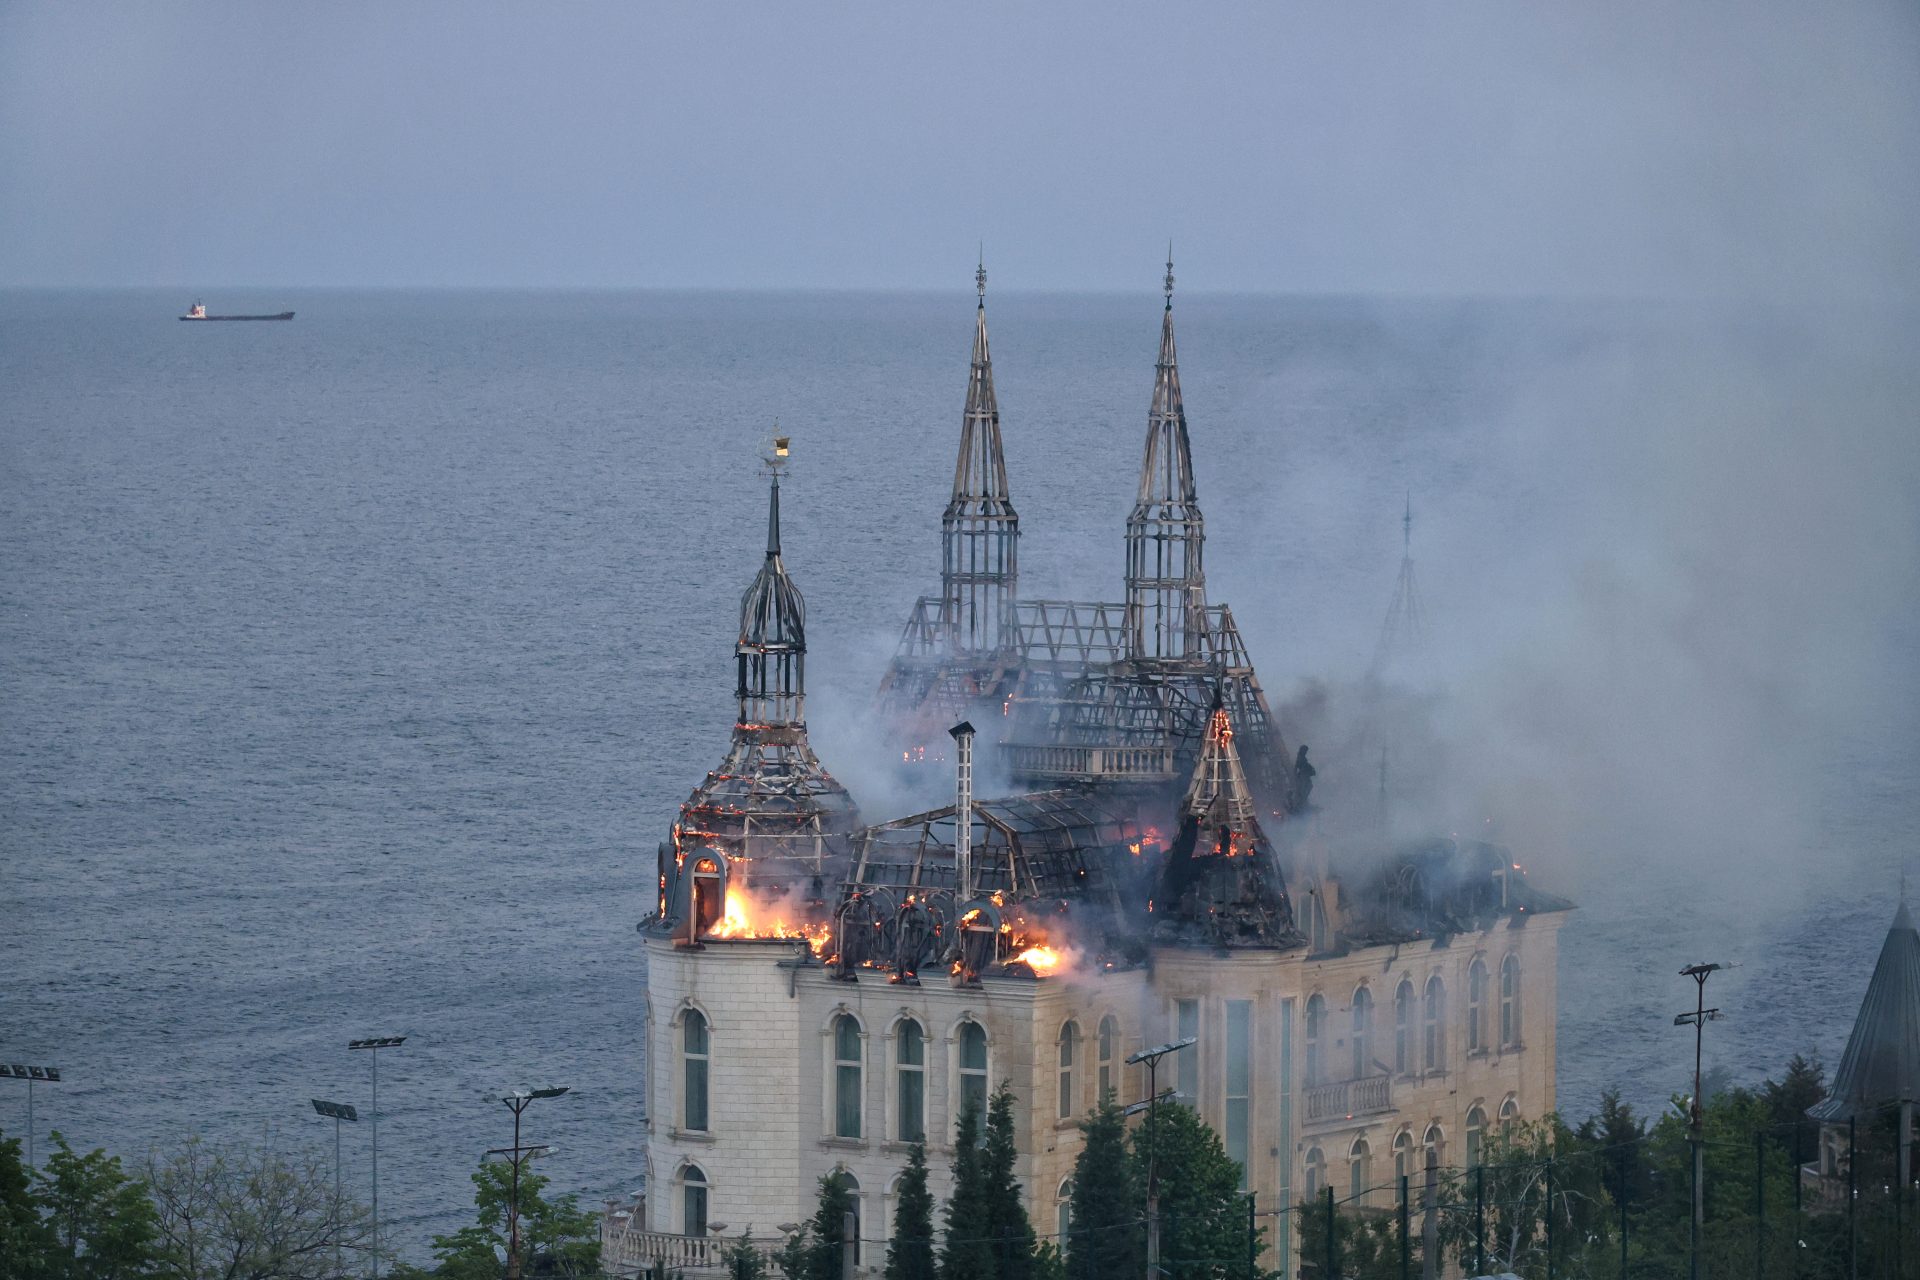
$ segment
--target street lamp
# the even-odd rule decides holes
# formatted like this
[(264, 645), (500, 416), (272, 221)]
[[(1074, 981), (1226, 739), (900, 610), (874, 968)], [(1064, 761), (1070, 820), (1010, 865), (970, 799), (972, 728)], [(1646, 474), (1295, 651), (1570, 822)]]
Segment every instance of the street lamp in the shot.
[(495, 1149), (487, 1154), (509, 1154), (512, 1170), (509, 1221), (509, 1253), (507, 1265), (507, 1280), (520, 1280), (521, 1267), (518, 1249), (519, 1209), (518, 1204), (520, 1169), (524, 1162), (540, 1154), (549, 1154), (555, 1148), (542, 1144), (532, 1147), (523, 1146), (520, 1140), (521, 1116), (534, 1100), (561, 1096), (571, 1091), (568, 1085), (529, 1090), (524, 1088), (517, 1089), (501, 1097), (500, 1101), (512, 1111), (514, 1116), (514, 1142), (511, 1148)]
[(312, 1104), (316, 1112), (322, 1116), (332, 1118), (336, 1121), (334, 1222), (336, 1266), (336, 1275), (343, 1275), (340, 1238), (341, 1170), (341, 1121), (358, 1122), (357, 1110), (352, 1105), (312, 1099)]
[(27, 1081), (28, 1095), (28, 1165), (30, 1169), (35, 1167), (34, 1140), (34, 1086), (36, 1082), (60, 1082), (61, 1074), (58, 1068), (17, 1064), (0, 1064), (0, 1077), (23, 1079)]
[(1157, 1087), (1157, 1063), (1165, 1056), (1191, 1047), (1197, 1043), (1197, 1037), (1188, 1036), (1179, 1040), (1137, 1052), (1126, 1059), (1128, 1065), (1146, 1063), (1149, 1073), (1149, 1095), (1147, 1099), (1128, 1108), (1129, 1115), (1144, 1107), (1148, 1115), (1148, 1144), (1147, 1211), (1148, 1225), (1146, 1278), (1152, 1280), (1160, 1274), (1159, 1259), (1159, 1226), (1156, 1158), (1157, 1122), (1157, 1106), (1160, 1096)]
[(371, 1171), (372, 1191), (373, 1279), (378, 1280), (380, 1261), (378, 1198), (378, 1113), (377, 1072), (378, 1050), (402, 1046), (407, 1036), (370, 1038), (351, 1041), (347, 1047), (351, 1050), (369, 1050), (372, 1064), (372, 1167)]
[(1693, 1090), (1690, 1109), (1690, 1142), (1692, 1149), (1692, 1207), (1690, 1237), (1690, 1278), (1699, 1280), (1699, 1255), (1704, 1223), (1703, 1166), (1703, 1110), (1701, 1096), (1702, 1041), (1705, 1023), (1720, 1017), (1718, 1008), (1708, 1009), (1704, 1004), (1704, 987), (1709, 975), (1726, 967), (1715, 962), (1687, 966), (1679, 974), (1693, 978), (1698, 986), (1696, 1011), (1675, 1015), (1674, 1026), (1692, 1024), (1696, 1030), (1696, 1054)]

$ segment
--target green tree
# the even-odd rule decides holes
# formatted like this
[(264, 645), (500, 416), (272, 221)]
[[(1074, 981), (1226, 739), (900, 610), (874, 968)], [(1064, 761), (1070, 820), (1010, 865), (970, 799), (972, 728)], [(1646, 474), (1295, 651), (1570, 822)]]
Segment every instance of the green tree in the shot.
[(289, 1153), (277, 1149), (213, 1145), (194, 1137), (171, 1155), (149, 1157), (147, 1180), (157, 1213), (163, 1273), (175, 1280), (313, 1280), (334, 1274), (336, 1249), (352, 1256), (370, 1245), (370, 1218), (359, 1205), (335, 1196), (331, 1158), (311, 1149)]
[(990, 1210), (985, 1181), (984, 1154), (979, 1142), (980, 1118), (978, 1105), (970, 1099), (964, 1103), (956, 1123), (954, 1154), (952, 1164), (952, 1187), (945, 1213), (945, 1237), (941, 1246), (939, 1273), (941, 1280), (993, 1280), (995, 1256), (991, 1244)]
[(987, 1230), (995, 1262), (994, 1280), (1032, 1280), (1036, 1238), (1025, 1208), (1023, 1192), (1015, 1172), (1018, 1152), (1014, 1095), (1004, 1082), (990, 1100), (985, 1141), (982, 1153), (982, 1174)]
[(1124, 1111), (1108, 1096), (1080, 1122), (1085, 1141), (1074, 1169), (1065, 1262), (1067, 1280), (1107, 1280), (1140, 1274), (1144, 1265), (1143, 1202), (1133, 1163), (1128, 1158)]
[(900, 1184), (885, 1269), (885, 1280), (935, 1280), (936, 1272), (933, 1238), (933, 1199), (928, 1187), (928, 1173), (923, 1144), (916, 1143), (909, 1149), (908, 1160)]
[[(567, 1194), (550, 1200), (543, 1194), (550, 1180), (524, 1163), (520, 1169), (518, 1194), (520, 1250), (522, 1273), (578, 1277), (599, 1274), (598, 1226), (594, 1214), (580, 1209), (575, 1195)], [(435, 1236), (432, 1245), (440, 1264), (436, 1272), (446, 1280), (497, 1280), (507, 1254), (510, 1235), (509, 1212), (513, 1197), (512, 1165), (505, 1163), (487, 1163), (470, 1175), (475, 1188), (476, 1222), (449, 1235)]]
[(845, 1215), (856, 1211), (857, 1207), (847, 1175), (838, 1169), (822, 1177), (819, 1184), (819, 1199), (815, 1214), (805, 1230), (809, 1240), (805, 1255), (804, 1280), (839, 1280), (843, 1272), (843, 1254), (846, 1247), (843, 1237)]
[(28, 1278), (40, 1275), (46, 1266), (51, 1239), (32, 1198), (29, 1175), (21, 1155), (20, 1139), (0, 1138), (0, 1276)]
[(1545, 1273), (1550, 1244), (1556, 1274), (1583, 1275), (1601, 1259), (1613, 1257), (1613, 1203), (1606, 1190), (1607, 1164), (1554, 1114), (1537, 1121), (1516, 1123), (1489, 1134), (1479, 1153), (1479, 1165), (1450, 1178), (1441, 1198), (1462, 1207), (1442, 1219), (1441, 1242), (1463, 1271), (1472, 1273), (1484, 1254), (1486, 1272)]
[[(1157, 1172), (1161, 1228), (1161, 1265), (1167, 1274), (1180, 1280), (1244, 1275), (1249, 1246), (1245, 1196), (1240, 1190), (1241, 1168), (1226, 1154), (1220, 1139), (1189, 1106), (1165, 1102), (1154, 1109), (1154, 1119), (1134, 1132), (1132, 1150), (1135, 1177), (1146, 1186), (1150, 1150)], [(1255, 1232), (1254, 1247), (1257, 1253), (1263, 1232)]]
[(728, 1280), (766, 1280), (766, 1260), (760, 1250), (752, 1241), (749, 1233), (744, 1232), (739, 1238), (727, 1246), (723, 1252), (723, 1263), (726, 1268)]
[(1761, 1096), (1777, 1141), (1790, 1157), (1809, 1162), (1818, 1150), (1819, 1127), (1817, 1122), (1808, 1119), (1806, 1111), (1827, 1097), (1825, 1067), (1816, 1059), (1809, 1059), (1797, 1053), (1789, 1061), (1781, 1081), (1766, 1079), (1761, 1088)]
[(43, 1215), (50, 1237), (43, 1274), (63, 1280), (114, 1280), (153, 1274), (157, 1264), (158, 1231), (154, 1207), (144, 1183), (123, 1173), (119, 1160), (97, 1149), (85, 1155), (77, 1155), (58, 1131), (51, 1134), (55, 1149), (43, 1171), (36, 1172), (33, 1201)]

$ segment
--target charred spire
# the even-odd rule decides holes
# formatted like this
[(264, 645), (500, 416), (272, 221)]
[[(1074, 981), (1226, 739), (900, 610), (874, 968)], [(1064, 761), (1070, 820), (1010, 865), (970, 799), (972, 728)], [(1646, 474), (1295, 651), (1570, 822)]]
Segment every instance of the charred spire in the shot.
[(1175, 659), (1197, 656), (1205, 640), (1204, 520), (1198, 505), (1178, 371), (1172, 312), (1173, 275), (1170, 251), (1165, 282), (1166, 304), (1146, 441), (1136, 503), (1127, 520), (1127, 625), (1130, 658)]
[(1003, 450), (984, 305), (986, 276), (983, 260), (976, 273), (978, 300), (970, 372), (951, 499), (943, 515), (942, 613), (951, 648), (962, 654), (990, 653), (1004, 649), (1009, 642), (1017, 575), (1018, 517), (1011, 502)]

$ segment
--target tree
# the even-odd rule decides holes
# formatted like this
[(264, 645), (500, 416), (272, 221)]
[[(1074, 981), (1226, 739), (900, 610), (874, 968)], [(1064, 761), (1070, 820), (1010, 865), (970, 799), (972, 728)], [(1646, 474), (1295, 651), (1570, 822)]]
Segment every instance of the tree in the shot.
[(990, 1100), (986, 1136), (981, 1161), (987, 1231), (995, 1262), (994, 1277), (998, 1280), (1032, 1280), (1036, 1237), (1025, 1209), (1022, 1189), (1014, 1171), (1018, 1153), (1013, 1092), (1003, 1083)]
[(28, 1172), (21, 1156), (21, 1144), (18, 1139), (0, 1138), (0, 1276), (29, 1277), (40, 1274), (46, 1263), (51, 1239), (34, 1203), (30, 1190)]
[[(1219, 1136), (1190, 1108), (1177, 1103), (1161, 1103), (1149, 1124), (1135, 1131), (1132, 1144), (1134, 1176), (1145, 1187), (1150, 1147), (1156, 1167), (1160, 1217), (1161, 1266), (1175, 1280), (1243, 1274), (1249, 1248), (1247, 1219), (1239, 1164), (1226, 1155)], [(1254, 1249), (1260, 1248), (1260, 1235), (1255, 1234)]]
[(909, 1150), (908, 1161), (901, 1179), (884, 1275), (886, 1280), (935, 1280), (936, 1273), (933, 1243), (933, 1200), (928, 1187), (928, 1175), (923, 1144), (916, 1143)]
[[(520, 1253), (522, 1273), (579, 1277), (599, 1274), (598, 1227), (594, 1214), (581, 1210), (572, 1193), (549, 1200), (542, 1194), (550, 1181), (524, 1163), (520, 1169), (518, 1192)], [(495, 1280), (501, 1271), (510, 1239), (509, 1212), (514, 1195), (512, 1165), (503, 1162), (484, 1164), (470, 1176), (475, 1188), (476, 1222), (449, 1235), (433, 1237), (434, 1251), (440, 1262), (437, 1273), (446, 1280)]]
[(941, 1248), (939, 1274), (942, 1280), (993, 1280), (995, 1259), (990, 1236), (990, 1209), (985, 1185), (984, 1156), (979, 1142), (980, 1120), (978, 1104), (970, 1099), (964, 1102), (957, 1121), (952, 1169), (952, 1189), (945, 1212), (945, 1237)]
[(1810, 1160), (1818, 1149), (1819, 1123), (1808, 1119), (1806, 1111), (1827, 1097), (1825, 1069), (1819, 1061), (1796, 1053), (1788, 1062), (1783, 1079), (1777, 1083), (1769, 1078), (1761, 1086), (1761, 1096), (1779, 1144), (1789, 1156), (1801, 1161)]
[(728, 1280), (766, 1280), (766, 1261), (760, 1250), (753, 1244), (749, 1233), (745, 1232), (723, 1251), (723, 1262), (726, 1268)]
[(1141, 1189), (1136, 1181), (1134, 1165), (1128, 1158), (1124, 1112), (1109, 1096), (1080, 1122), (1085, 1141), (1074, 1168), (1065, 1261), (1068, 1280), (1104, 1280), (1140, 1274), (1144, 1265)]
[(119, 1160), (98, 1149), (85, 1155), (76, 1154), (58, 1130), (51, 1135), (55, 1147), (44, 1172), (35, 1173), (34, 1203), (43, 1214), (49, 1237), (43, 1274), (63, 1280), (112, 1280), (153, 1274), (155, 1268), (157, 1227), (154, 1209), (143, 1183), (123, 1173)]
[(799, 1277), (790, 1274), (789, 1280), (839, 1280), (843, 1272), (843, 1254), (846, 1247), (843, 1238), (845, 1215), (856, 1211), (855, 1201), (846, 1173), (836, 1169), (820, 1179), (818, 1204), (813, 1220), (802, 1230), (807, 1242), (801, 1255), (803, 1267)]
[(333, 1274), (336, 1249), (357, 1252), (370, 1245), (370, 1220), (361, 1206), (335, 1197), (332, 1161), (315, 1151), (282, 1152), (270, 1147), (215, 1146), (195, 1136), (171, 1157), (150, 1156), (146, 1172), (157, 1214), (163, 1274), (181, 1280), (315, 1280)]
[(1533, 1122), (1516, 1122), (1488, 1135), (1476, 1167), (1451, 1177), (1442, 1198), (1463, 1207), (1443, 1218), (1441, 1245), (1452, 1253), (1463, 1271), (1473, 1271), (1484, 1253), (1486, 1271), (1530, 1274), (1546, 1270), (1550, 1235), (1552, 1256), (1558, 1274), (1581, 1274), (1576, 1264), (1612, 1255), (1613, 1203), (1606, 1190), (1607, 1164), (1554, 1114)]

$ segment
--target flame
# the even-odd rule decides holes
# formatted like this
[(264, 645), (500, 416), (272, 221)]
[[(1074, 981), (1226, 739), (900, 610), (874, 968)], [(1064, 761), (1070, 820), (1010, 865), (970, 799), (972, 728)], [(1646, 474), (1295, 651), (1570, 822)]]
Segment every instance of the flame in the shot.
[(1028, 948), (1015, 957), (1016, 961), (1026, 963), (1037, 976), (1050, 976), (1067, 962), (1067, 953), (1047, 945), (1041, 945)]
[(812, 923), (797, 913), (791, 901), (763, 906), (744, 893), (728, 887), (724, 915), (707, 930), (707, 937), (725, 939), (786, 939), (807, 940), (816, 954), (823, 954), (831, 941), (831, 927), (825, 923)]

